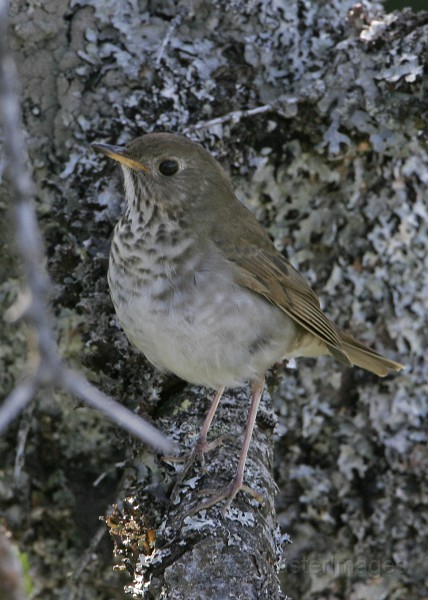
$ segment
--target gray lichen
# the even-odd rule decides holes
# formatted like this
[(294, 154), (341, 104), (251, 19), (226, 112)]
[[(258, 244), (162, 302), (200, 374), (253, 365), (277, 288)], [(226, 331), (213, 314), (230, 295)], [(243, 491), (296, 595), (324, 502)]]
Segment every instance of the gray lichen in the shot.
[[(211, 150), (231, 174), (238, 196), (252, 208), (278, 245), (314, 286), (328, 315), (387, 355), (408, 365), (404, 375), (381, 381), (359, 371), (349, 371), (326, 359), (298, 361), (297, 368), (271, 380), (279, 420), (275, 455), (279, 522), (294, 542), (285, 549), (284, 591), (297, 598), (417, 597), (426, 589), (427, 439), (427, 340), (428, 254), (427, 207), (428, 161), (426, 141), (428, 19), (407, 10), (385, 16), (379, 3), (329, 2), (196, 1), (187, 6), (173, 2), (62, 1), (38, 3), (13, 2), (10, 10), (14, 50), (19, 65), (28, 140), (38, 195), (38, 211), (47, 246), (49, 270), (56, 284), (53, 303), (61, 348), (66, 359), (81, 365), (106, 392), (160, 421), (166, 399), (176, 390), (175, 383), (158, 374), (129, 345), (114, 318), (105, 278), (109, 239), (121, 207), (120, 175), (90, 151), (91, 140), (121, 143), (152, 129), (185, 132)], [(20, 496), (10, 496), (16, 438), (13, 431), (2, 441), (2, 504), (18, 538), (26, 529), (25, 546), (43, 599), (62, 597), (67, 587), (66, 572), (75, 571), (87, 542), (85, 531), (96, 531), (97, 518), (118, 495), (116, 463), (137, 450), (119, 433), (114, 435), (102, 419), (59, 395), (40, 399), (33, 417)], [(25, 369), (25, 330), (6, 324), (0, 354), (4, 393)], [(80, 579), (81, 597), (122, 597), (111, 589), (118, 577), (100, 562), (91, 564)], [(6, 246), (2, 246), (1, 302), (8, 307), (17, 295), (17, 269)], [(186, 421), (179, 405), (173, 436), (186, 436)], [(196, 423), (201, 423), (204, 402), (194, 406)], [(91, 487), (102, 471), (108, 474), (100, 488)], [(10, 200), (1, 189), (1, 210)], [(93, 507), (82, 519), (81, 505)], [(199, 544), (193, 551), (198, 559), (204, 551)], [(168, 571), (172, 584), (178, 575)]]

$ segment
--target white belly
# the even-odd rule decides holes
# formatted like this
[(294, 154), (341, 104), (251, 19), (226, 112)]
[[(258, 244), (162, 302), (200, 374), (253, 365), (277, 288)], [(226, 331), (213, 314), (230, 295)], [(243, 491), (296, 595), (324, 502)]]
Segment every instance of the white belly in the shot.
[[(109, 279), (111, 293), (118, 317), (130, 341), (145, 354), (149, 361), (159, 368), (169, 370), (187, 381), (212, 387), (223, 385), (233, 387), (264, 373), (269, 367), (282, 358), (293, 355), (291, 350), (297, 336), (296, 326), (292, 320), (260, 296), (235, 284), (229, 271), (220, 275), (204, 265), (204, 269), (197, 267), (188, 276), (184, 285), (178, 286), (173, 273), (163, 274), (151, 282), (137, 282), (135, 278), (114, 266), (110, 260)], [(121, 292), (124, 288), (132, 292), (125, 294)]]

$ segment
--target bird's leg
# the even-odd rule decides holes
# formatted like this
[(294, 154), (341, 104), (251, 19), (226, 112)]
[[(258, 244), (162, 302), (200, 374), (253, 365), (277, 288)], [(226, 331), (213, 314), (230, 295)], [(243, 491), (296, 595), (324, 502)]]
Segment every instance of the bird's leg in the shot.
[(201, 456), (203, 458), (204, 453), (218, 445), (216, 443), (213, 447), (207, 440), (208, 432), (222, 396), (224, 391), (225, 386), (220, 386), (217, 390), (205, 419), (198, 438), (192, 451), (189, 458), (193, 462), (197, 456)]
[(175, 499), (176, 491), (181, 484), (195, 460), (199, 457), (204, 469), (203, 458), (205, 452), (216, 447), (220, 443), (216, 439), (212, 444), (208, 443), (207, 438), (208, 432), (213, 419), (224, 391), (224, 386), (220, 386), (217, 390), (205, 419), (197, 440), (182, 470), (178, 476), (171, 494), (171, 500)]
[(201, 510), (209, 508), (221, 500), (226, 499), (226, 502), (222, 512), (225, 513), (240, 490), (250, 494), (260, 502), (263, 502), (263, 497), (253, 489), (243, 484), (245, 464), (257, 414), (258, 408), (263, 391), (264, 385), (264, 377), (254, 381), (252, 385), (252, 398), (241, 452), (237, 469), (234, 477), (230, 484), (224, 488), (213, 493), (211, 497), (191, 511), (189, 514), (195, 514)]

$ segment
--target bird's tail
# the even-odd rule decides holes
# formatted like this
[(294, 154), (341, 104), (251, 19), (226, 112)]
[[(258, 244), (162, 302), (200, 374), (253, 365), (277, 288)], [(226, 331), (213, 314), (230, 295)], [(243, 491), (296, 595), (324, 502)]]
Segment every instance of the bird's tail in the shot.
[(386, 358), (354, 338), (346, 332), (340, 331), (340, 336), (342, 349), (349, 358), (353, 365), (360, 367), (382, 377), (386, 376), (390, 371), (399, 371), (403, 369), (404, 365)]

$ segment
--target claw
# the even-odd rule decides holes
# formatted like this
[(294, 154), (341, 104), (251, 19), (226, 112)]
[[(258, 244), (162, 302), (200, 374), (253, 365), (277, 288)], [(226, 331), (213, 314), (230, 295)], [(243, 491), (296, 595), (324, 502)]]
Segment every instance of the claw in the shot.
[[(263, 497), (258, 493), (243, 484), (244, 472), (245, 464), (255, 422), (257, 411), (264, 385), (264, 378), (253, 380), (252, 389), (252, 398), (242, 447), (237, 469), (235, 476), (229, 485), (222, 489), (213, 492), (212, 497), (196, 507), (188, 513), (188, 517), (202, 510), (210, 507), (225, 499), (226, 501), (222, 511), (225, 514), (238, 492), (242, 490), (250, 494), (260, 502), (263, 502)], [(205, 420), (199, 437), (182, 471), (178, 477), (171, 494), (171, 503), (173, 503), (176, 497), (178, 489), (196, 458), (200, 457), (202, 461), (204, 453), (218, 446), (224, 439), (224, 435), (210, 443), (207, 442), (207, 436), (208, 430), (222, 395), (224, 387), (219, 387), (217, 391)], [(206, 471), (204, 463), (202, 469)]]
[(230, 484), (219, 490), (205, 489), (200, 491), (197, 495), (202, 495), (211, 494), (211, 497), (199, 504), (194, 508), (189, 511), (187, 516), (193, 516), (199, 512), (208, 509), (224, 499), (226, 500), (225, 504), (222, 509), (222, 515), (226, 514), (238, 492), (242, 491), (250, 495), (254, 498), (261, 504), (265, 503), (263, 495), (241, 482), (239, 477), (235, 477)]
[(178, 475), (171, 494), (171, 502), (174, 502), (177, 495), (178, 488), (180, 487), (193, 464), (198, 459), (201, 465), (201, 471), (205, 474), (209, 473), (205, 463), (205, 453), (214, 449), (223, 444), (224, 440), (230, 436), (222, 435), (211, 442), (207, 442), (206, 439), (199, 438), (190, 454), (187, 458), (183, 457), (176, 458), (174, 462), (185, 462), (184, 466), (182, 470)]
[(207, 440), (207, 436), (209, 428), (221, 398), (224, 390), (224, 386), (220, 386), (217, 390), (206, 417), (198, 439), (190, 455), (186, 461), (182, 471), (178, 476), (175, 484), (171, 493), (170, 501), (173, 503), (177, 495), (178, 489), (193, 464), (198, 457), (201, 462), (202, 471), (206, 473), (207, 472), (203, 457), (204, 453), (216, 447), (221, 443), (216, 440), (210, 443)]

